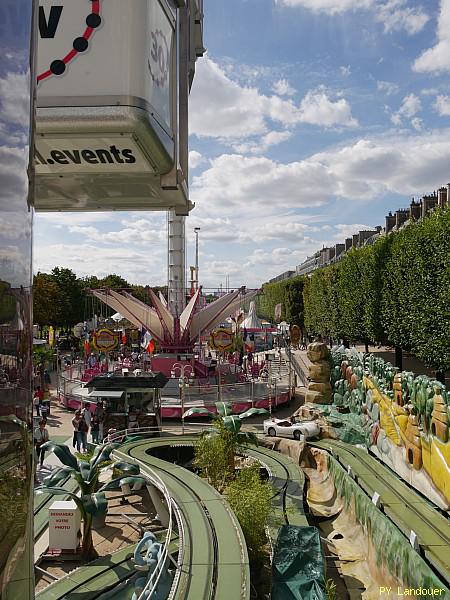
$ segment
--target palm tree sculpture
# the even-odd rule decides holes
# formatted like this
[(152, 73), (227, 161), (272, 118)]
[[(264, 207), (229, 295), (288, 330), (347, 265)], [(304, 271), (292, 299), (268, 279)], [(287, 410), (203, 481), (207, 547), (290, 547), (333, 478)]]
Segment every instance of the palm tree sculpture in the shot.
[[(123, 472), (126, 476), (117, 477), (99, 488), (99, 478), (101, 470), (110, 459), (111, 452), (121, 444), (113, 443), (96, 447), (93, 456), (89, 462), (77, 460), (66, 445), (50, 441), (46, 443), (41, 447), (53, 452), (65, 466), (58, 469), (43, 480), (43, 485), (35, 489), (35, 494), (45, 493), (70, 496), (79, 508), (83, 522), (82, 544), (82, 559), (91, 560), (98, 556), (93, 544), (92, 533), (93, 518), (105, 516), (107, 512), (107, 500), (104, 491), (117, 489), (126, 484), (130, 485), (139, 482), (146, 482), (142, 476), (136, 477), (139, 473), (139, 466), (131, 463), (123, 462), (116, 462), (112, 464), (113, 468)], [(79, 496), (57, 485), (68, 476), (73, 477), (79, 486), (81, 495)]]

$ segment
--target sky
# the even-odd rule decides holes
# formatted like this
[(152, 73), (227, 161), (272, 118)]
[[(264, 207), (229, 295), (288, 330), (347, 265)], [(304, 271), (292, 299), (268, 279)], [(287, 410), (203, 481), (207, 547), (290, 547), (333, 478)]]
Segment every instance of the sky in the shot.
[[(186, 221), (187, 243), (187, 266), (194, 263), (194, 227), (200, 227), (199, 273), (201, 285), (216, 289), (221, 285), (257, 287), (271, 278), (296, 266), (321, 247), (340, 242), (360, 229), (383, 225), (386, 212), (408, 206), (411, 199), (438, 189), (450, 179), (450, 0), (226, 0), (204, 0), (204, 57), (198, 60), (190, 100), (190, 197), (196, 206)], [(160, 285), (167, 283), (167, 247), (166, 214), (155, 212), (127, 213), (88, 213), (36, 214), (34, 236), (34, 271), (49, 271), (55, 266), (70, 267), (80, 276), (118, 273), (133, 283)], [(7, 89), (7, 73), (0, 78), (0, 88)]]

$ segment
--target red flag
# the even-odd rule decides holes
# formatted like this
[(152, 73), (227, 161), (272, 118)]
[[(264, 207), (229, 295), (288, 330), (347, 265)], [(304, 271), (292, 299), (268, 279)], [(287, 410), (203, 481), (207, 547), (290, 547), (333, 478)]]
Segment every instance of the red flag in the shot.
[(151, 339), (146, 349), (149, 354), (153, 353), (155, 349), (155, 343), (153, 339)]
[(124, 345), (125, 345), (127, 341), (125, 328), (122, 329), (121, 343)]
[(86, 339), (84, 342), (84, 346), (85, 352), (86, 354), (90, 354), (91, 349), (90, 345), (89, 340)]

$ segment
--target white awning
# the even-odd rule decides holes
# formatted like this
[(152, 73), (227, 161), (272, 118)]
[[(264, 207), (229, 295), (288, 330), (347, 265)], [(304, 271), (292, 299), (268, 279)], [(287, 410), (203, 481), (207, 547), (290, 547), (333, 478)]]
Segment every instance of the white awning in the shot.
[(104, 398), (121, 398), (124, 393), (124, 391), (110, 390), (112, 391), (104, 390), (106, 391), (98, 390), (93, 390), (87, 395), (90, 399), (91, 397)]

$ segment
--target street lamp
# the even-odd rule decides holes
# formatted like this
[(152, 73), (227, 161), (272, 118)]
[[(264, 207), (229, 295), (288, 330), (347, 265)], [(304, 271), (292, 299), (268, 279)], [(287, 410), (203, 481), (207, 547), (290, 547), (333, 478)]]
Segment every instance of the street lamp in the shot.
[(196, 280), (196, 288), (198, 291), (199, 283), (199, 266), (198, 245), (199, 237), (198, 239), (198, 234), (201, 228), (199, 227), (195, 227), (194, 230), (196, 237), (196, 243), (195, 260)]
[(266, 361), (268, 364), (268, 382), (267, 386), (269, 391), (269, 413), (270, 419), (272, 416), (272, 366), (273, 354), (271, 353), (266, 353), (265, 357)]
[[(194, 383), (193, 372), (193, 368), (190, 364), (184, 365), (179, 364), (181, 363), (174, 363), (172, 367), (171, 374), (171, 378), (173, 379), (177, 377), (177, 369), (179, 372), (179, 386), (181, 403), (182, 421), (182, 433), (184, 436), (184, 416), (185, 388)], [(191, 370), (188, 372), (189, 368)]]

